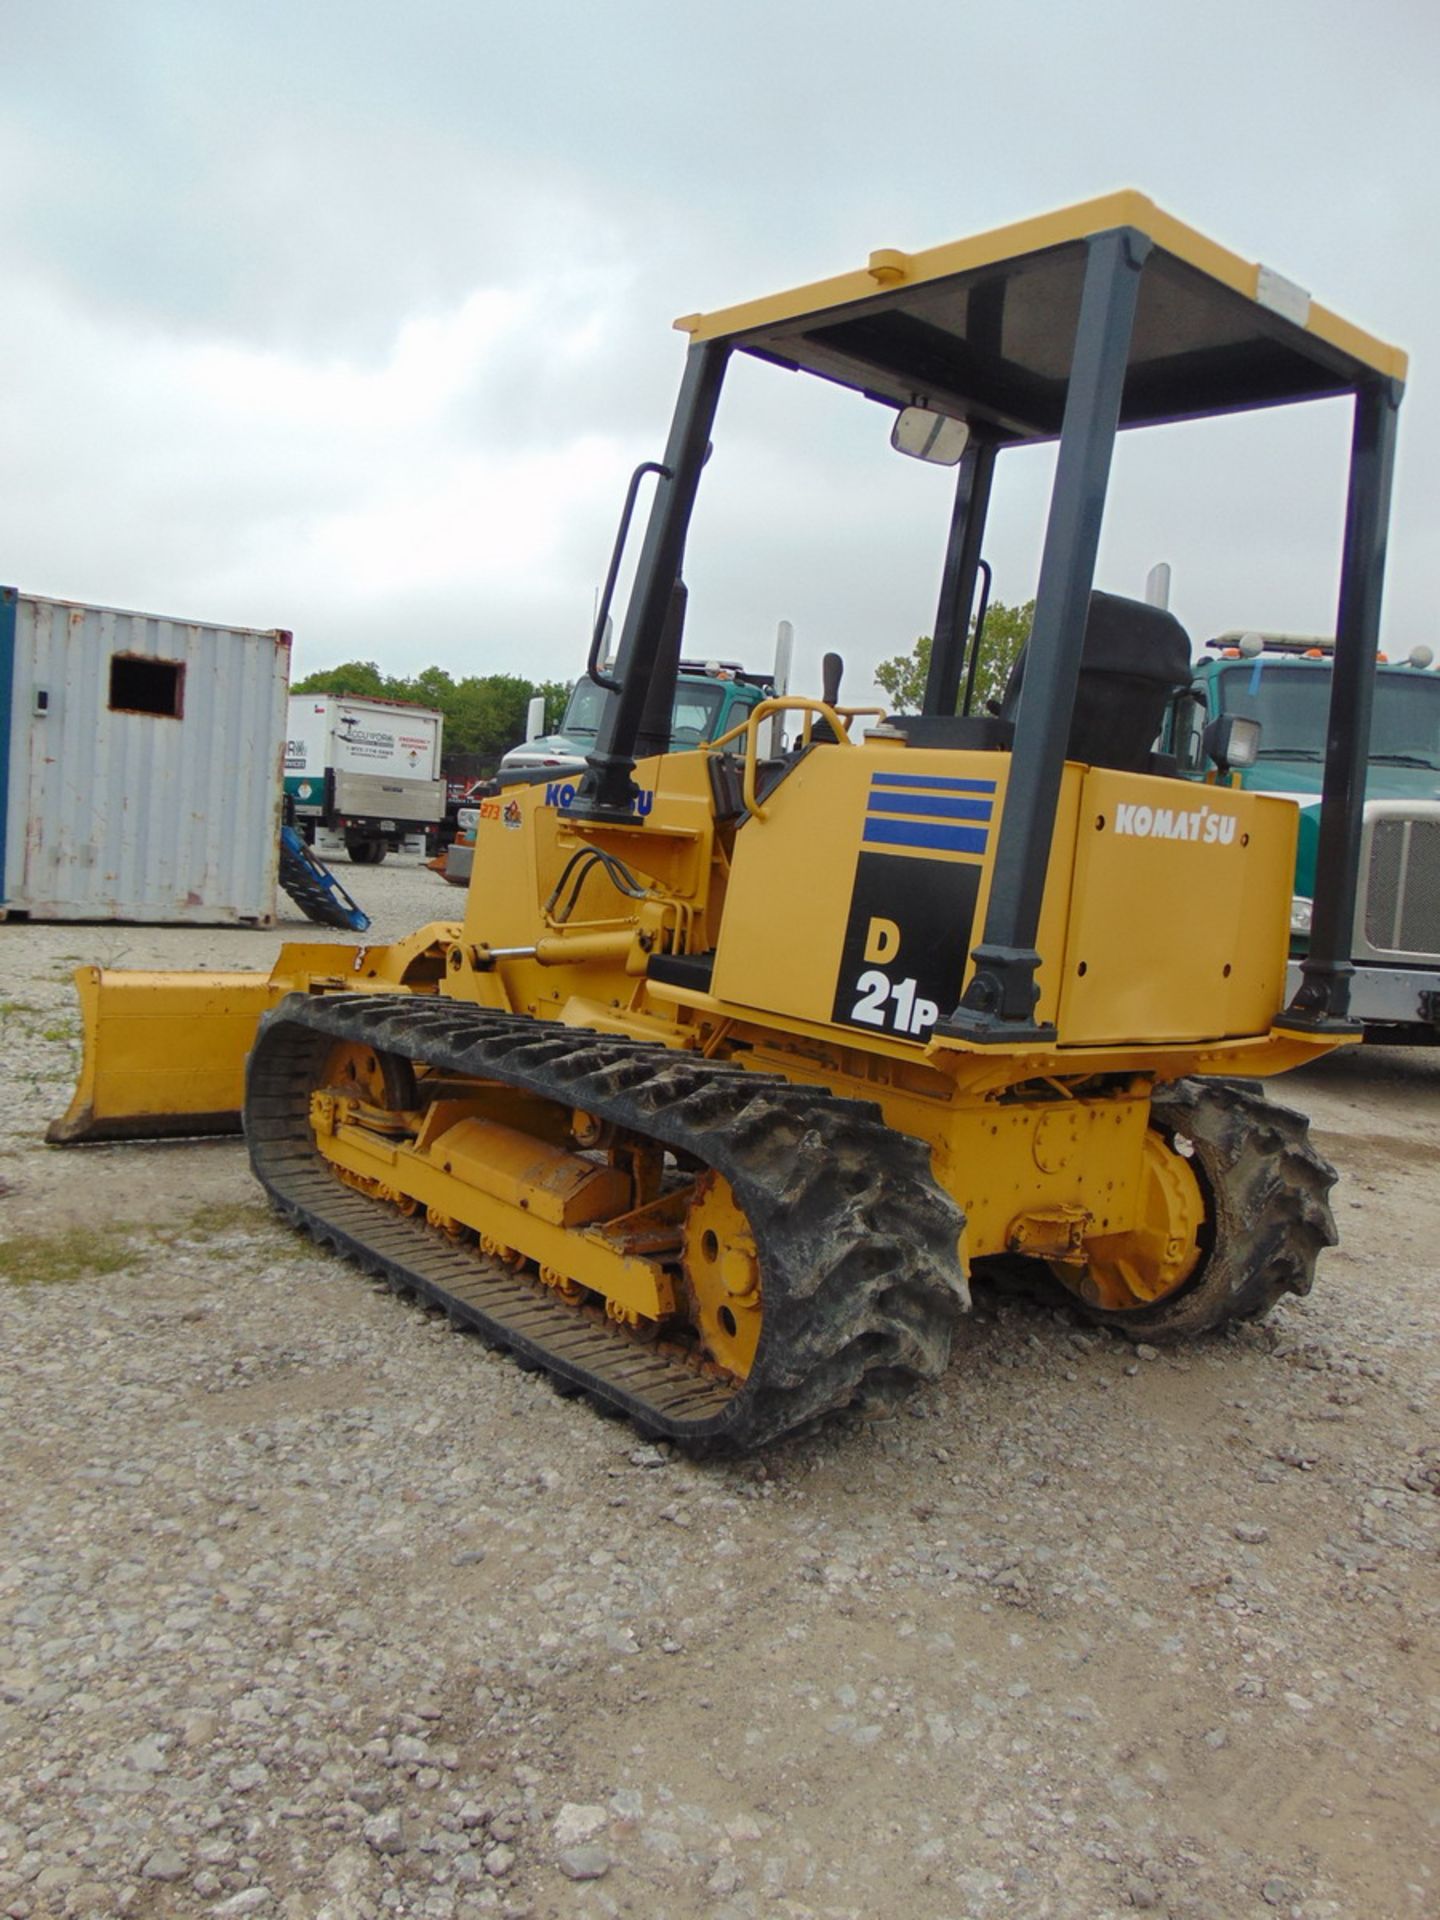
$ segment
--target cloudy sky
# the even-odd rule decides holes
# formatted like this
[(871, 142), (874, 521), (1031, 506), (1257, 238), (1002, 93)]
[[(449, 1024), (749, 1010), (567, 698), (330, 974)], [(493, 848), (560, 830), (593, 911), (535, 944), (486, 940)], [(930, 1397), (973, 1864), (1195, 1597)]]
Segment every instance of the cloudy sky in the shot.
[[(661, 450), (685, 345), (671, 319), (861, 265), (874, 247), (917, 248), (1127, 185), (1410, 352), (1384, 628), (1391, 652), (1437, 638), (1440, 414), (1434, 130), (1440, 107), (1440, 11), (1431, 0), (1212, 0), (1184, 8), (1150, 0), (729, 1), (647, 0), (0, 0), (0, 351), (5, 369), (0, 578), (25, 590), (238, 624), (293, 628), (299, 672), (360, 656), (398, 673), (425, 665), (570, 678), (578, 669), (628, 470)], [(767, 663), (778, 618), (794, 621), (802, 679), (837, 647), (859, 698), (875, 660), (905, 649), (933, 618), (951, 480), (888, 451), (889, 416), (850, 395), (745, 362), (732, 371), (692, 538), (690, 650)], [(1198, 639), (1227, 626), (1332, 627), (1349, 408), (1328, 404), (1122, 439), (1102, 547), (1099, 584), (1138, 593), (1152, 560), (1173, 562), (1175, 608)], [(1052, 456), (1034, 449), (1002, 460), (988, 546), (1001, 598), (1032, 595)]]

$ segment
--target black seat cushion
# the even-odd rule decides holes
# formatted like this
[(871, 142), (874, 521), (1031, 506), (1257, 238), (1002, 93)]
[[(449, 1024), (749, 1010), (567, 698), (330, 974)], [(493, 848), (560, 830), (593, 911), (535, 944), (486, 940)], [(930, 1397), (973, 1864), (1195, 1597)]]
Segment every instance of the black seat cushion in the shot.
[[(1171, 612), (1142, 602), (1097, 591), (1091, 595), (1067, 754), (1069, 759), (1124, 771), (1147, 772), (1152, 768), (1151, 751), (1161, 730), (1168, 700), (1191, 679), (1191, 649), (1188, 634)], [(1000, 707), (1000, 717), (1013, 721), (1018, 710), (1029, 644), (1015, 661)]]
[(930, 715), (899, 713), (886, 716), (885, 725), (904, 735), (908, 745), (914, 748), (936, 748), (944, 750), (1009, 750), (1013, 742), (1013, 723), (988, 714), (953, 715)]

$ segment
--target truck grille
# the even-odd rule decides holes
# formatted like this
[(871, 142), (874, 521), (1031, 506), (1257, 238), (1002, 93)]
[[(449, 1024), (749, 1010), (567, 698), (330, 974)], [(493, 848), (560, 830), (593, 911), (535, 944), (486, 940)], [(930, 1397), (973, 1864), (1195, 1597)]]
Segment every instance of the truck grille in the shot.
[(1421, 812), (1390, 811), (1392, 804), (1367, 809), (1367, 859), (1362, 873), (1362, 944), (1375, 956), (1440, 958), (1440, 808)]

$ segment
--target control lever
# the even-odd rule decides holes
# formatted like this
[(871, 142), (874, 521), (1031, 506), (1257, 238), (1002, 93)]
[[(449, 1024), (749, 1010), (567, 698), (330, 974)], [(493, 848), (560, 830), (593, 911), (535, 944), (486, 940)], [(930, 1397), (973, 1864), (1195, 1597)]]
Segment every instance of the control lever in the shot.
[[(821, 697), (825, 704), (834, 708), (838, 702), (844, 667), (843, 658), (836, 653), (828, 652), (823, 656)], [(815, 722), (811, 732), (811, 744), (828, 743), (837, 743), (837, 737), (829, 721), (822, 717)]]

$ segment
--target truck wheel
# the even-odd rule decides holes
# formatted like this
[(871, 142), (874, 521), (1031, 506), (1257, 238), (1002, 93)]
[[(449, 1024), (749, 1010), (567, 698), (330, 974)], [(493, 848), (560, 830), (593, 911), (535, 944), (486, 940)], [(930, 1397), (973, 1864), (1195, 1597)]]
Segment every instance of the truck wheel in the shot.
[(365, 865), (378, 864), (383, 861), (388, 850), (384, 841), (372, 840), (357, 840), (347, 844), (348, 856), (352, 863)]

